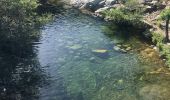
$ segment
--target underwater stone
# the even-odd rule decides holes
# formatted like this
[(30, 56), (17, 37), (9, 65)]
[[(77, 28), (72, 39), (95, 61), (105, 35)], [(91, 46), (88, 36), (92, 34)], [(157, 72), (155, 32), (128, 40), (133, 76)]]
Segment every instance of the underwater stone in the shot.
[(108, 51), (104, 49), (95, 49), (97, 50), (92, 50), (92, 52), (97, 53), (106, 53)]
[(121, 52), (126, 53), (127, 53), (127, 51), (123, 49), (120, 49)]
[(109, 57), (109, 55), (108, 50), (102, 49), (95, 49), (97, 50), (92, 50), (93, 53), (97, 56), (101, 58), (104, 58), (105, 59)]
[(95, 57), (92, 57), (88, 60), (93, 61), (95, 60)]
[(122, 84), (123, 82), (123, 80), (121, 79), (117, 81), (119, 82), (117, 83)]
[(68, 48), (75, 50), (83, 48), (82, 47), (82, 46), (78, 44), (76, 44), (72, 46), (68, 46)]
[(120, 51), (121, 48), (117, 46), (114, 46), (113, 49), (117, 51)]

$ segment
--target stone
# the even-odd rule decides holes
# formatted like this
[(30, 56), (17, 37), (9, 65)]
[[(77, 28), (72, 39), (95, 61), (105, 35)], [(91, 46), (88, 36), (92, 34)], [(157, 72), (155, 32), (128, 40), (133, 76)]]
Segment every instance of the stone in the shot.
[(115, 4), (118, 3), (117, 0), (106, 0), (105, 2), (105, 6), (110, 6)]
[(108, 50), (102, 49), (95, 49), (97, 50), (92, 50), (92, 54), (93, 52), (95, 56), (96, 54), (97, 57), (104, 58), (105, 59), (109, 57), (109, 55)]
[(155, 50), (159, 49), (155, 46), (152, 48)]
[(117, 46), (115, 46), (112, 48), (116, 51), (120, 51), (121, 48)]
[(104, 49), (95, 49), (97, 50), (92, 50), (92, 52), (99, 53), (106, 53), (108, 51)]
[(127, 47), (126, 50), (126, 51), (130, 51), (132, 48), (131, 47)]
[(70, 46), (67, 47), (74, 50), (81, 49), (83, 47), (81, 45), (77, 44)]
[(123, 49), (120, 49), (121, 52), (126, 53), (127, 53), (127, 51)]
[(100, 13), (110, 8), (108, 7), (102, 7), (104, 8), (99, 8), (99, 9), (94, 12), (96, 13)]
[(74, 6), (74, 7), (78, 7), (79, 8), (88, 10), (95, 11), (98, 9), (105, 7), (110, 7), (118, 2), (116, 1), (118, 0), (70, 0), (70, 4)]
[(94, 60), (95, 62), (95, 57), (91, 57), (89, 60), (93, 62)]
[(122, 84), (123, 82), (123, 80), (121, 79), (117, 81), (119, 82), (117, 83)]

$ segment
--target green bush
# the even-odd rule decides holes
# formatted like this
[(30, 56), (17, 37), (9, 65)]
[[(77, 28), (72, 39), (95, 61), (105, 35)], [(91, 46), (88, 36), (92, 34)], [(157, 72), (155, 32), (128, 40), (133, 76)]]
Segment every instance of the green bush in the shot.
[(143, 9), (140, 5), (138, 1), (134, 0), (127, 0), (124, 5), (124, 7), (117, 8), (115, 9), (113, 8), (109, 10), (104, 11), (103, 14), (103, 15), (106, 19), (111, 20), (116, 23), (119, 24), (130, 25), (137, 26), (141, 26), (143, 24), (141, 20), (142, 20)]
[[(34, 35), (30, 33), (35, 27), (40, 25), (43, 21), (41, 17), (37, 15), (36, 10), (36, 9), (39, 4), (38, 5), (37, 0), (0, 0), (0, 33), (2, 39), (2, 37), (7, 39), (8, 38), (22, 38), (32, 36)], [(45, 19), (45, 17), (42, 18)]]
[(39, 34), (38, 29), (40, 25), (46, 21), (47, 21), (50, 16), (50, 15), (47, 14), (40, 16), (37, 14), (36, 10), (39, 5), (37, 2), (37, 0), (0, 0), (0, 38), (1, 36), (0, 41), (1, 45), (0, 46), (0, 51), (4, 51), (8, 53), (13, 53), (11, 54), (15, 55), (17, 48), (23, 48), (28, 44), (30, 44), (30, 42), (34, 41), (39, 38)]
[(164, 57), (166, 58), (166, 63), (170, 68), (170, 47), (168, 45), (164, 44), (163, 40), (164, 42), (164, 38), (163, 35), (162, 35), (158, 33), (152, 33), (152, 39), (153, 43), (155, 43), (157, 47), (159, 47), (160, 54)]
[(131, 25), (135, 26), (138, 25), (142, 24), (141, 20), (142, 18), (142, 16), (136, 13), (134, 13), (128, 12), (128, 13), (123, 9), (111, 9), (109, 10), (108, 10), (104, 12), (103, 11), (103, 15), (106, 19), (111, 20), (116, 23), (118, 24)]

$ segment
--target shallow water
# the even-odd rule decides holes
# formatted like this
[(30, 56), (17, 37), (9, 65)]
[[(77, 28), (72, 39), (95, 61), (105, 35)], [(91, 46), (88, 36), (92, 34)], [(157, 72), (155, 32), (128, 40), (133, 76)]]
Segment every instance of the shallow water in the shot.
[[(6, 64), (8, 70), (1, 70), (1, 79), (6, 80), (1, 82), (1, 96), (10, 96), (11, 100), (170, 100), (170, 82), (169, 73), (163, 67), (165, 67), (164, 62), (159, 58), (158, 53), (145, 42), (136, 37), (132, 37), (128, 38), (116, 35), (112, 37), (105, 35), (109, 32), (113, 32), (103, 29), (109, 24), (101, 20), (85, 15), (76, 10), (73, 9), (67, 10), (63, 14), (57, 15), (56, 19), (51, 23), (44, 26), (41, 30), (42, 35), (40, 40), (33, 45), (31, 56), (25, 56), (21, 59), (9, 57), (10, 58), (4, 57), (2, 61)], [(121, 51), (113, 49), (116, 44), (121, 44), (131, 45), (132, 50), (125, 53)], [(118, 29), (112, 33), (120, 33), (122, 30)], [(126, 34), (130, 32), (126, 30), (123, 30)], [(152, 52), (152, 55), (147, 52)]]
[[(41, 100), (134, 100), (145, 99), (145, 93), (140, 93), (140, 89), (145, 86), (152, 85), (143, 78), (147, 71), (151, 71), (155, 67), (159, 68), (165, 66), (161, 63), (158, 67), (156, 60), (148, 63), (144, 61), (141, 61), (139, 52), (135, 51), (124, 53), (113, 50), (115, 43), (126, 41), (120, 37), (114, 38), (110, 38), (104, 34), (102, 27), (108, 24), (98, 19), (85, 15), (81, 14), (75, 10), (70, 10), (63, 15), (60, 15), (52, 24), (46, 25), (42, 31), (43, 35), (42, 36), (41, 43), (38, 47), (38, 54), (39, 60), (42, 66), (49, 66), (45, 69), (49, 76), (50, 84), (40, 89), (41, 96), (40, 97)], [(148, 44), (142, 44), (141, 40), (135, 39), (129, 39), (128, 42), (136, 42), (137, 48), (139, 49), (148, 48)], [(93, 50), (108, 50), (107, 53), (102, 54), (98, 53), (94, 53)], [(155, 93), (150, 96), (155, 95), (160, 95)], [(152, 100), (152, 97), (149, 97), (149, 100)]]

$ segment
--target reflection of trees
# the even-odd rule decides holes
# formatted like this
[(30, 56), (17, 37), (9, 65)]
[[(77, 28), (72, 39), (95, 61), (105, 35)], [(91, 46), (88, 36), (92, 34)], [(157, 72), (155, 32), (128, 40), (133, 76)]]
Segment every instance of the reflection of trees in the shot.
[(33, 46), (31, 40), (26, 39), (22, 38), (24, 39), (8, 40), (4, 40), (6, 41), (1, 40), (0, 49), (0, 100), (33, 100), (38, 98), (38, 95), (37, 95), (39, 91), (38, 89), (42, 84), (43, 83), (45, 78), (43, 74), (42, 75), (42, 70), (40, 65), (36, 56), (36, 52), (33, 48)]

